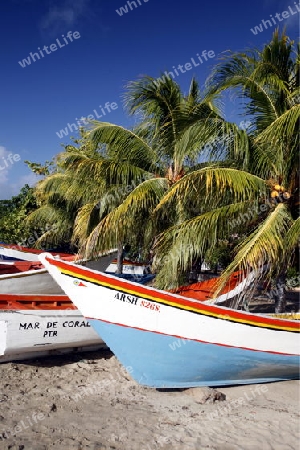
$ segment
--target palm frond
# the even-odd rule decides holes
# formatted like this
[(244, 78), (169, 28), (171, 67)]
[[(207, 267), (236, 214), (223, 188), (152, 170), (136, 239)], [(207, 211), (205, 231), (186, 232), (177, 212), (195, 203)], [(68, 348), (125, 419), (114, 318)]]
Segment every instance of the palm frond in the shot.
[(195, 217), (180, 224), (171, 227), (160, 235), (157, 240), (155, 246), (155, 254), (154, 267), (158, 272), (156, 279), (156, 286), (162, 289), (168, 289), (177, 287), (180, 279), (180, 275), (190, 268), (193, 262), (199, 258), (203, 260), (207, 250), (217, 245), (219, 240), (226, 239), (231, 234), (236, 231), (237, 225), (240, 226), (240, 219), (245, 220), (244, 227), (253, 219), (253, 215), (247, 215), (250, 208), (255, 210), (254, 206), (247, 202), (239, 202), (217, 208)]
[(284, 113), (262, 132), (259, 135), (256, 139), (256, 143), (264, 144), (268, 143), (268, 144), (273, 146), (277, 146), (283, 142), (289, 142), (295, 136), (295, 132), (298, 130), (300, 114), (300, 104), (297, 104), (289, 110)]
[(296, 247), (300, 245), (300, 217), (298, 217), (287, 232), (285, 236), (284, 243), (285, 252), (287, 255), (291, 254)]
[(290, 95), (298, 84), (298, 83), (292, 80), (291, 74), (294, 73), (297, 63), (293, 57), (292, 46), (291, 42), (284, 31), (280, 37), (278, 29), (274, 31), (271, 42), (260, 51), (256, 49), (247, 51), (243, 53), (238, 53), (228, 52), (214, 69), (212, 74), (208, 79), (208, 89), (210, 93), (219, 93), (223, 91), (228, 90), (236, 92), (237, 96), (247, 100), (244, 106), (245, 111), (251, 116), (257, 131), (261, 132), (284, 113), (289, 106)]
[[(85, 240), (87, 239), (93, 228), (92, 223), (92, 219), (93, 213), (96, 207), (97, 207), (97, 203), (93, 202), (94, 203), (88, 203), (81, 207), (76, 216), (74, 223), (73, 229), (72, 242), (80, 247), (84, 245)], [(96, 226), (99, 220), (93, 225)]]
[(257, 137), (254, 142), (256, 148), (254, 154), (258, 171), (260, 171), (261, 175), (267, 178), (281, 178), (285, 186), (289, 185), (293, 178), (297, 176), (297, 171), (299, 168), (299, 134), (300, 104), (297, 104), (283, 114), (262, 132)]
[(129, 130), (117, 125), (104, 122), (93, 121), (91, 124), (91, 129), (89, 132), (89, 138), (95, 145), (104, 144), (109, 145), (109, 155), (112, 159), (114, 156), (120, 161), (126, 161), (130, 164), (135, 165), (147, 171), (155, 168), (157, 156), (153, 150), (142, 137)]
[(157, 206), (154, 212), (163, 214), (167, 209), (168, 205), (174, 204), (179, 201), (183, 204), (190, 202), (192, 197), (194, 204), (206, 209), (218, 207), (223, 203), (241, 202), (253, 200), (260, 196), (266, 196), (266, 186), (265, 181), (258, 177), (247, 172), (231, 168), (213, 167), (210, 166), (187, 174), (170, 189)]
[(72, 234), (73, 221), (73, 217), (67, 214), (65, 209), (52, 206), (48, 204), (42, 206), (30, 214), (27, 219), (27, 223), (41, 229), (46, 230), (38, 239), (34, 245), (38, 248), (45, 245), (50, 246), (55, 246), (62, 243), (69, 242)]
[(242, 270), (247, 273), (254, 271), (258, 280), (265, 275), (262, 270), (263, 267), (266, 263), (269, 267), (268, 274), (280, 273), (281, 265), (286, 257), (287, 251), (285, 244), (285, 239), (293, 221), (286, 204), (280, 203), (257, 228), (251, 235), (245, 238), (238, 246), (236, 255), (232, 262), (221, 275), (215, 294), (216, 297), (234, 271), (238, 270)]
[(146, 180), (135, 188), (118, 207), (106, 215), (94, 229), (88, 238), (84, 250), (87, 258), (99, 251), (106, 251), (111, 248), (115, 248), (119, 242), (124, 242), (129, 239), (133, 229), (142, 217), (145, 223), (147, 217), (148, 217), (163, 195), (168, 188), (168, 184), (166, 178), (157, 178)]
[(125, 105), (130, 114), (141, 114), (144, 120), (153, 122), (155, 131), (155, 135), (163, 131), (165, 137), (168, 136), (168, 141), (171, 142), (175, 139), (177, 134), (176, 121), (176, 111), (179, 110), (182, 97), (179, 85), (172, 79), (164, 74), (159, 78), (155, 79), (148, 76), (143, 77), (136, 81), (131, 82), (127, 84), (124, 99)]
[(67, 174), (73, 175), (74, 180), (78, 180), (79, 183), (85, 183), (90, 180), (93, 185), (97, 187), (100, 193), (99, 197), (104, 193), (105, 189), (112, 184), (115, 185), (130, 185), (133, 181), (137, 184), (143, 180), (149, 178), (152, 174), (142, 168), (133, 164), (126, 159), (118, 158), (95, 159), (83, 157), (77, 154), (74, 154), (70, 156), (66, 156)]

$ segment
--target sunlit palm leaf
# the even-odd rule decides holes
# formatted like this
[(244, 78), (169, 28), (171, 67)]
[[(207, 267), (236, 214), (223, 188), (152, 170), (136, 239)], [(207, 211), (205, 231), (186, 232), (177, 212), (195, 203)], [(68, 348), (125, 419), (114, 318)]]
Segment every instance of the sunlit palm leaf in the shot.
[(266, 263), (269, 267), (269, 274), (280, 273), (286, 251), (285, 244), (285, 240), (288, 232), (293, 222), (292, 218), (288, 210), (287, 205), (279, 203), (276, 207), (251, 235), (244, 239), (237, 248), (237, 254), (232, 262), (222, 274), (218, 284), (218, 288), (214, 294), (217, 295), (232, 273), (238, 269), (243, 270), (246, 272), (255, 271), (258, 279), (264, 276), (262, 269)]
[(248, 216), (247, 213), (250, 207), (255, 210), (254, 206), (247, 202), (240, 202), (217, 208), (170, 228), (161, 234), (156, 243), (155, 250), (156, 255), (155, 260), (154, 267), (158, 269), (158, 274), (156, 278), (156, 285), (162, 289), (175, 287), (178, 285), (179, 275), (190, 268), (193, 261), (199, 258), (203, 259), (207, 249), (216, 246), (219, 240), (226, 238), (236, 230), (240, 217), (245, 219), (244, 227), (253, 219), (253, 215)]
[(166, 178), (155, 178), (144, 182), (137, 186), (126, 198), (120, 205), (111, 212), (98, 224), (90, 235), (86, 243), (85, 250), (86, 256), (88, 257), (99, 251), (105, 251), (111, 248), (115, 248), (119, 242), (124, 242), (129, 238), (135, 228), (136, 224), (141, 216), (146, 217), (150, 214), (168, 188), (168, 184)]
[(28, 216), (27, 221), (30, 224), (38, 228), (46, 230), (39, 238), (34, 245), (38, 248), (47, 244), (55, 245), (62, 242), (69, 242), (72, 234), (73, 220), (72, 216), (66, 215), (66, 210), (55, 207), (49, 205), (44, 205), (34, 211)]
[(286, 234), (284, 241), (284, 243), (285, 253), (289, 254), (293, 254), (292, 253), (295, 248), (299, 247), (300, 243), (300, 217), (298, 217), (294, 222), (291, 227)]
[(77, 214), (74, 224), (73, 231), (72, 242), (76, 244), (81, 247), (91, 232), (92, 231), (91, 226), (91, 217), (94, 210), (98, 203), (88, 203), (81, 207)]
[(264, 181), (258, 177), (247, 172), (230, 168), (208, 167), (190, 173), (177, 182), (162, 199), (156, 208), (155, 212), (167, 211), (166, 207), (179, 201), (183, 203), (188, 202), (192, 197), (194, 204), (199, 204), (206, 208), (218, 207), (223, 202), (231, 203), (233, 201), (239, 202), (248, 201), (252, 199), (257, 199), (257, 196), (266, 196), (266, 185)]
[(157, 156), (153, 150), (146, 141), (142, 139), (139, 135), (135, 134), (131, 131), (120, 126), (104, 122), (100, 122), (92, 121), (92, 128), (89, 134), (90, 139), (95, 145), (104, 144), (109, 144), (109, 156), (112, 157), (116, 156), (119, 161), (127, 161), (130, 165), (135, 165), (146, 170), (156, 169), (155, 168)]
[(297, 104), (289, 110), (284, 113), (262, 132), (259, 135), (255, 141), (260, 144), (265, 144), (267, 143), (272, 146), (276, 146), (281, 143), (290, 141), (293, 137), (295, 135), (295, 131), (298, 131), (300, 114), (300, 104)]

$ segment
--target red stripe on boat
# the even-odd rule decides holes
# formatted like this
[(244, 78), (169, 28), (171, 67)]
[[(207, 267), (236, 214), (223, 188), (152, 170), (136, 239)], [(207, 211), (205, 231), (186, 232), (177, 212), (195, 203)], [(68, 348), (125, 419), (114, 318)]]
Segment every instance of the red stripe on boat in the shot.
[(64, 262), (46, 257), (46, 259), (50, 264), (84, 278), (88, 277), (97, 280), (101, 283), (105, 283), (110, 284), (110, 287), (116, 289), (133, 291), (142, 297), (147, 296), (157, 297), (157, 301), (161, 300), (174, 303), (175, 305), (196, 309), (201, 313), (202, 312), (224, 317), (232, 318), (242, 322), (249, 321), (259, 324), (269, 325), (272, 327), (276, 326), (280, 328), (288, 327), (298, 331), (300, 330), (300, 323), (284, 319), (270, 318), (223, 308), (214, 305), (210, 305), (190, 301), (182, 297), (177, 296), (177, 294), (170, 294), (166, 292), (155, 290), (152, 288), (128, 282), (120, 278), (116, 278), (106, 274), (97, 273), (93, 272), (88, 269), (83, 269), (78, 266), (65, 264)]

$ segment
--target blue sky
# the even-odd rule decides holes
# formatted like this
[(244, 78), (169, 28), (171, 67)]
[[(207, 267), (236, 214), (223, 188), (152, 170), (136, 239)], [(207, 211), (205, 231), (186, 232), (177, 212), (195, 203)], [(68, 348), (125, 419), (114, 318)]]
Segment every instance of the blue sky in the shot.
[[(45, 162), (62, 150), (61, 143), (69, 143), (69, 137), (77, 134), (68, 130), (68, 124), (76, 123), (76, 118), (85, 117), (96, 112), (101, 115), (101, 106), (106, 114), (100, 119), (130, 127), (135, 122), (123, 111), (122, 96), (126, 83), (143, 75), (159, 76), (163, 71), (194, 61), (199, 63), (202, 51), (213, 52), (197, 66), (193, 65), (192, 69), (175, 77), (185, 93), (193, 75), (202, 85), (221, 53), (227, 50), (241, 50), (251, 47), (261, 47), (269, 41), (276, 25), (286, 25), (288, 35), (295, 40), (299, 37), (299, 13), (294, 0), (253, 0), (249, 2), (237, 0), (215, 0), (210, 2), (195, 0), (135, 0), (136, 6), (132, 3), (130, 8), (126, 0), (7, 0), (0, 5), (0, 46), (1, 68), (0, 93), (0, 198), (4, 199), (16, 194), (25, 183), (34, 184), (35, 178), (23, 161)], [(227, 97), (225, 107), (226, 119), (239, 122), (237, 105)], [(271, 17), (272, 21), (255, 34), (250, 30)], [(64, 128), (69, 134), (61, 139), (57, 134)], [(275, 14), (288, 11), (290, 17), (284, 18)], [(31, 57), (30, 53), (39, 52), (40, 47), (43, 55)], [(121, 15), (120, 8), (127, 6), (128, 12)]]

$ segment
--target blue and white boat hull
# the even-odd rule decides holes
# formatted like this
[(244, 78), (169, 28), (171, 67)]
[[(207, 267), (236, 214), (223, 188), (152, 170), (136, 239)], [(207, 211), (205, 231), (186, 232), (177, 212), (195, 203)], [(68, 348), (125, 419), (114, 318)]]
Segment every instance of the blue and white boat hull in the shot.
[(41, 260), (55, 280), (61, 287), (131, 374), (134, 379), (144, 385), (160, 388), (180, 388), (196, 386), (213, 386), (258, 383), (299, 378), (299, 321), (268, 316), (233, 310), (163, 291), (105, 274), (43, 256)]

